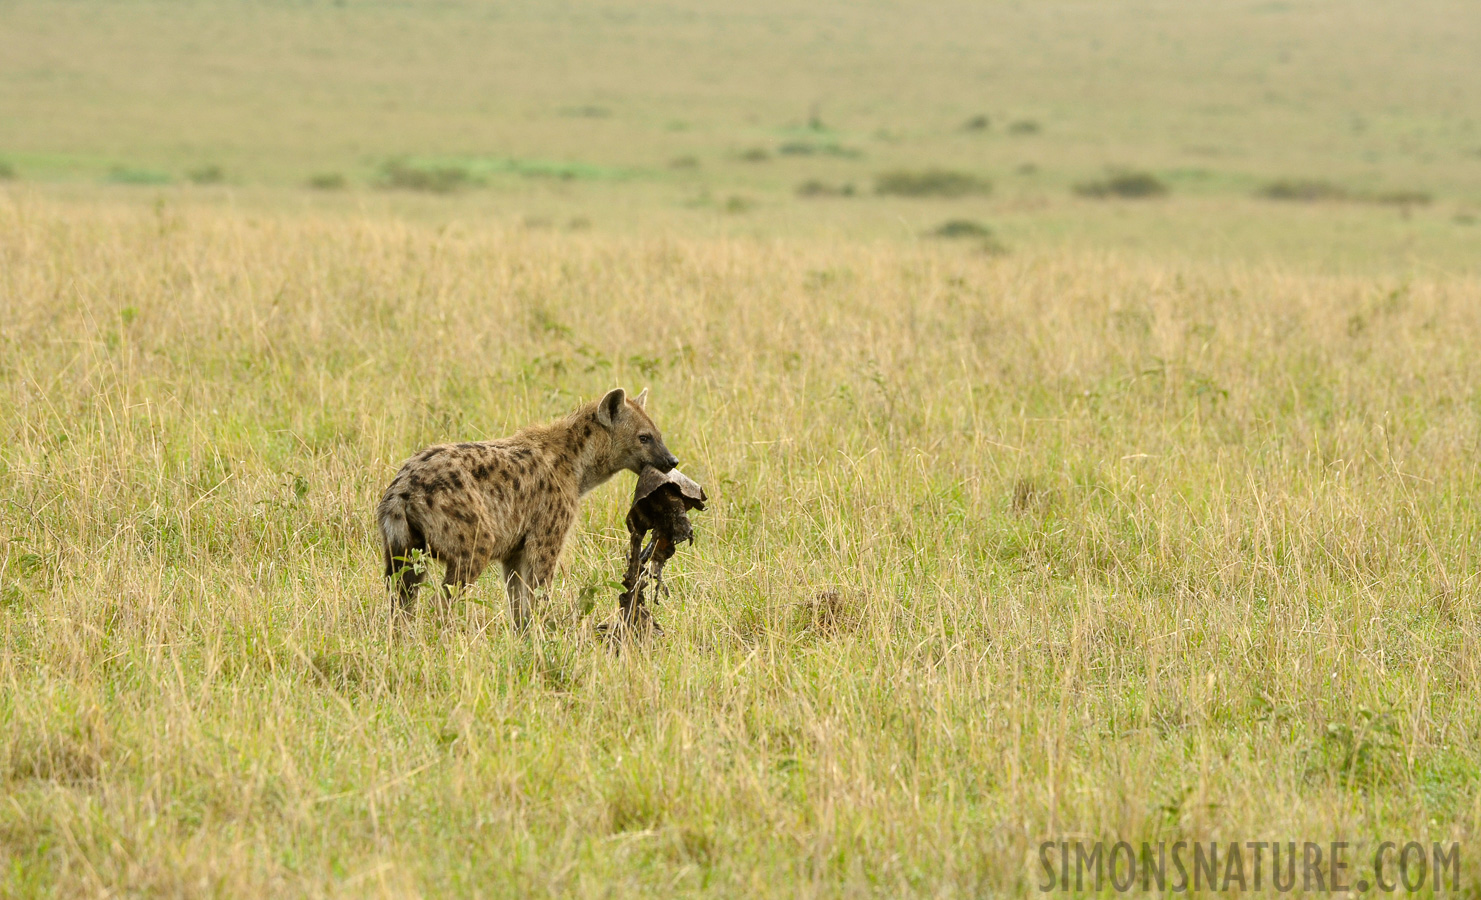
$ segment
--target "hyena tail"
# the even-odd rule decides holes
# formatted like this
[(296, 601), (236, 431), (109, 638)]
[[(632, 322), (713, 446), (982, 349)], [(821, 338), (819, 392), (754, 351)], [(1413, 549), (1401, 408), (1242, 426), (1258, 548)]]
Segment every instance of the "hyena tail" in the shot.
[(427, 550), (425, 538), (416, 523), (408, 518), (405, 502), (395, 495), (388, 494), (377, 507), (377, 516), (381, 533), (386, 582), (392, 599), (402, 611), (409, 613), (413, 610), (416, 593), (425, 576), (425, 562), (419, 555)]

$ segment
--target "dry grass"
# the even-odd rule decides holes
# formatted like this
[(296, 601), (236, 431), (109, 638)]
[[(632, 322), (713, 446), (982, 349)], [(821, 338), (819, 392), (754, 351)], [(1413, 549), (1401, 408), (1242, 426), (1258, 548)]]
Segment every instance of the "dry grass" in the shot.
[[(68, 207), (0, 205), (0, 893), (230, 895), (975, 895), (1034, 891), (1037, 841), (1071, 835), (1148, 839), (1460, 839), (1474, 872), (1481, 750), (1475, 561), (1480, 317), (1475, 279), (1352, 280), (1203, 264), (1174, 268), (1091, 254), (964, 255), (947, 245), (869, 246), (414, 227), (394, 221)], [(428, 441), (498, 435), (616, 385), (649, 385), (669, 443), (717, 498), (674, 563), (661, 643), (614, 657), (593, 633), (615, 602), (627, 478), (592, 495), (542, 634), (509, 635), (495, 578), (484, 579), (467, 606), (393, 634), (379, 583), (369, 511), (398, 461)], [(604, 598), (590, 617), (578, 612), (593, 586)]]

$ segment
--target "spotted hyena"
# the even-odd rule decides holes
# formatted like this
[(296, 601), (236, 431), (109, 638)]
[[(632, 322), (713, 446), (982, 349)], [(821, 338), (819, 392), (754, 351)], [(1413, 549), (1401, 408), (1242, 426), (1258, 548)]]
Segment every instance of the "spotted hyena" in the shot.
[(476, 580), (493, 559), (501, 562), (515, 626), (524, 627), (531, 613), (532, 594), (547, 586), (575, 519), (580, 497), (624, 469), (638, 473), (648, 464), (666, 472), (678, 464), (645, 408), (647, 389), (630, 400), (620, 387), (557, 421), (527, 428), (506, 439), (431, 446), (407, 460), (394, 478), (377, 509), (387, 579), (394, 599), (403, 611), (411, 612), (422, 575), (419, 566), (407, 565), (414, 549), (445, 564), (442, 597)]

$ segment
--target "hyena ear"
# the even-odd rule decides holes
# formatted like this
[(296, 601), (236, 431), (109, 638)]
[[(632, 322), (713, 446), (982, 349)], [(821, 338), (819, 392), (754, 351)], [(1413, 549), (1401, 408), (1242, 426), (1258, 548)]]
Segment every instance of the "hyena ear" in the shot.
[(622, 408), (626, 398), (625, 391), (621, 388), (615, 388), (607, 393), (598, 403), (596, 415), (599, 423), (609, 430), (614, 428), (619, 413)]
[(641, 409), (645, 409), (645, 405), (649, 389), (645, 386), (644, 388), (636, 397), (632, 398), (635, 405)]

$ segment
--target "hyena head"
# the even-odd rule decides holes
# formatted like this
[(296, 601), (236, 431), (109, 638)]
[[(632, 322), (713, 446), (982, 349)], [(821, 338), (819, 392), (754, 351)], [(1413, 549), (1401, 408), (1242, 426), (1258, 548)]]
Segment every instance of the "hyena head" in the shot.
[(648, 392), (646, 388), (634, 398), (628, 399), (623, 389), (618, 388), (609, 392), (598, 402), (596, 415), (599, 423), (608, 430), (611, 439), (609, 464), (612, 471), (626, 469), (639, 474), (646, 465), (667, 473), (678, 465), (678, 460), (666, 447), (659, 429), (644, 409)]

